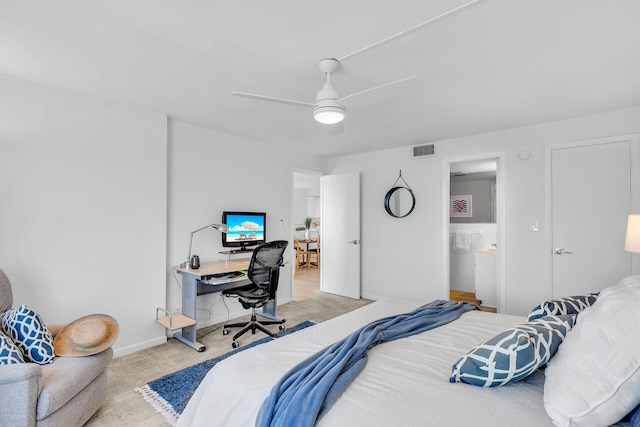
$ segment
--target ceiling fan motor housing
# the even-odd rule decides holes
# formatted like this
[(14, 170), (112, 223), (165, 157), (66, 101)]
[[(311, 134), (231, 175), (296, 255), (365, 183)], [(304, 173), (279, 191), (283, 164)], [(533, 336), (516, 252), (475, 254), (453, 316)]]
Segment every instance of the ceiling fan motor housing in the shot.
[(341, 122), (345, 116), (345, 108), (338, 102), (334, 99), (323, 99), (316, 102), (313, 113), (314, 119), (319, 122), (325, 124), (333, 124)]
[(324, 59), (319, 62), (319, 68), (326, 76), (326, 82), (321, 90), (317, 93), (313, 115), (315, 120), (324, 124), (333, 124), (341, 122), (345, 116), (345, 108), (342, 104), (338, 102), (339, 96), (331, 81), (331, 74), (340, 68), (340, 63), (335, 59)]
[(325, 74), (329, 73), (333, 73), (337, 71), (340, 67), (340, 63), (337, 59), (331, 58), (327, 58), (319, 61), (318, 64), (319, 69)]
[(345, 107), (337, 101), (338, 97), (337, 93), (333, 88), (329, 89), (326, 89), (326, 84), (324, 89), (318, 92), (313, 113), (314, 119), (319, 122), (325, 124), (333, 124), (341, 122), (345, 116)]

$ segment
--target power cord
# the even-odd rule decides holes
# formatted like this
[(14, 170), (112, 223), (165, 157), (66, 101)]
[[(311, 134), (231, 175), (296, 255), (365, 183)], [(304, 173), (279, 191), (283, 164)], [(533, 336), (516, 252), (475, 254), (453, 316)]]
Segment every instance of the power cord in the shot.
[(172, 273), (178, 287), (182, 290), (182, 286), (181, 283), (176, 274), (176, 271), (172, 269)]
[[(226, 303), (226, 298), (228, 297), (222, 296), (223, 300), (222, 300), (227, 312), (227, 317), (225, 321), (221, 323), (221, 325), (209, 331), (198, 336), (197, 338), (200, 339), (207, 336), (208, 335), (217, 331), (223, 327), (228, 322), (230, 318), (230, 313), (229, 308)], [(210, 316), (207, 320), (207, 323), (209, 321), (213, 312), (213, 304), (211, 304), (209, 312)]]

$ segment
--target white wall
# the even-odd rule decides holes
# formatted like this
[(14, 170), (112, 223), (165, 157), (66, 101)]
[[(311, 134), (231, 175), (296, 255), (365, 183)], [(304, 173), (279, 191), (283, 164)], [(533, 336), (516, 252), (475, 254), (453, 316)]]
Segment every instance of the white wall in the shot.
[[(305, 225), (306, 218), (310, 217), (314, 219), (311, 224), (309, 231), (309, 237), (314, 238), (318, 236), (319, 230), (316, 220), (320, 219), (320, 190), (318, 186), (314, 188), (300, 188), (294, 189), (292, 222), (293, 228), (298, 227), (304, 227)], [(295, 237), (301, 239), (305, 237), (305, 230), (295, 232)], [(317, 177), (318, 183), (320, 180), (320, 176)]]
[(307, 189), (299, 188), (294, 190), (293, 200), (292, 227), (294, 227), (297, 225), (304, 226), (304, 222), (307, 215)]
[(108, 313), (120, 322), (120, 336), (114, 346), (117, 355), (165, 341), (164, 331), (154, 323), (155, 308), (165, 304), (166, 202), (166, 117), (161, 114), (109, 104), (41, 86), (21, 79), (0, 75), (0, 235), (0, 266), (12, 281), (15, 307), (24, 303), (40, 313), (46, 323), (65, 323), (90, 313)]
[[(297, 154), (263, 143), (188, 124), (179, 121), (169, 120), (169, 165), (167, 295), (167, 308), (173, 311), (181, 307), (181, 290), (171, 268), (187, 258), (190, 232), (210, 223), (220, 222), (223, 210), (267, 211), (267, 240), (283, 239), (291, 241), (293, 234), (293, 224), (290, 218), (293, 199), (293, 170), (297, 168), (316, 170), (325, 170), (325, 160), (305, 155)], [(222, 250), (220, 233), (211, 229), (195, 234), (192, 252), (199, 255), (201, 263), (226, 258), (217, 252)], [(217, 301), (217, 294), (199, 296), (197, 319), (200, 327), (227, 319), (227, 312), (222, 302)], [(281, 272), (278, 293), (278, 304), (291, 300), (291, 264), (287, 264)], [(230, 307), (232, 317), (246, 312), (235, 302)], [(285, 256), (290, 259), (292, 251), (288, 248)]]
[[(0, 266), (13, 282), (15, 306), (26, 303), (42, 315), (46, 323), (64, 323), (89, 313), (108, 313), (120, 322), (120, 336), (114, 347), (117, 356), (164, 342), (167, 332), (154, 321), (157, 306), (175, 310), (181, 306), (180, 290), (170, 268), (186, 258), (190, 232), (204, 225), (220, 221), (222, 210), (255, 210), (268, 212), (268, 238), (289, 240), (292, 235), (290, 214), (293, 168), (325, 169), (325, 160), (295, 154), (253, 141), (167, 119), (166, 115), (106, 103), (0, 74)], [(194, 252), (200, 254), (202, 262), (222, 258), (219, 232), (208, 230), (197, 234), (194, 240)], [(211, 311), (214, 320), (226, 320), (226, 312), (208, 295), (199, 298), (199, 306)], [(278, 295), (281, 302), (291, 300), (291, 273), (282, 272)], [(197, 313), (200, 326), (205, 325), (210, 313), (204, 310)], [(232, 307), (232, 316), (239, 313), (239, 307)]]
[[(27, 304), (42, 314), (46, 323), (67, 322), (86, 314), (99, 312), (113, 315), (120, 322), (121, 334), (114, 347), (117, 356), (165, 341), (165, 330), (154, 322), (155, 308), (164, 306), (173, 310), (180, 307), (180, 291), (170, 268), (186, 258), (190, 231), (220, 219), (223, 209), (267, 211), (269, 239), (291, 239), (292, 171), (296, 169), (362, 172), (362, 286), (364, 297), (413, 296), (433, 299), (446, 297), (443, 279), (443, 163), (449, 159), (485, 153), (504, 153), (506, 178), (507, 270), (507, 312), (523, 314), (540, 301), (551, 296), (550, 284), (546, 283), (544, 204), (544, 145), (599, 137), (640, 132), (640, 108), (437, 142), (435, 157), (413, 159), (409, 147), (335, 158), (328, 161), (292, 153), (250, 140), (166, 119), (162, 114), (110, 104), (41, 86), (21, 79), (0, 74), (0, 265), (13, 281), (15, 305)], [(404, 219), (390, 218), (383, 209), (383, 196), (396, 179), (399, 168), (417, 196), (415, 213)], [(193, 246), (203, 262), (220, 258), (220, 236), (213, 230), (197, 234)], [(199, 323), (226, 318), (226, 313), (210, 294), (199, 298)], [(281, 274), (280, 303), (291, 299), (291, 271)], [(530, 218), (539, 219), (540, 232), (527, 231)], [(532, 159), (521, 161), (516, 154), (521, 150), (530, 150)], [(631, 204), (638, 211), (640, 195)]]
[(492, 191), (496, 185), (496, 178), (491, 179), (454, 181), (453, 178), (450, 183), (450, 196), (471, 195), (471, 209), (472, 217), (450, 217), (450, 223), (490, 223), (495, 222), (495, 198), (492, 198)]
[[(410, 146), (400, 148), (329, 159), (329, 173), (360, 171), (362, 182), (362, 296), (377, 297), (400, 295), (431, 298), (447, 298), (443, 274), (443, 193), (443, 165), (446, 160), (486, 153), (504, 153), (504, 165), (506, 196), (506, 312), (523, 315), (541, 301), (551, 297), (551, 285), (547, 282), (545, 248), (545, 186), (544, 145), (640, 132), (640, 107), (625, 110), (450, 140), (436, 142), (436, 156), (413, 159)], [(402, 219), (393, 218), (387, 215), (383, 206), (384, 195), (396, 179), (399, 168), (416, 195), (416, 208), (409, 217)], [(529, 220), (533, 218), (539, 219), (539, 232), (528, 232)], [(532, 153), (530, 160), (520, 160), (517, 153), (525, 149)], [(640, 202), (637, 195), (631, 205), (637, 209)]]

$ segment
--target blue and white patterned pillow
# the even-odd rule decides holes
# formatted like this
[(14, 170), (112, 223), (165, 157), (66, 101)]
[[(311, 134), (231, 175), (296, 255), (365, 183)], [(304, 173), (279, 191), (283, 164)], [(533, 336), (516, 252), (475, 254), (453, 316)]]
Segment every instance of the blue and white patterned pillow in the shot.
[(567, 297), (554, 300), (548, 300), (533, 308), (529, 315), (527, 320), (530, 321), (546, 316), (555, 315), (578, 314), (582, 311), (596, 302), (599, 293), (591, 293), (589, 294)]
[(38, 314), (26, 306), (22, 305), (16, 310), (9, 309), (4, 312), (2, 316), (2, 328), (7, 335), (13, 340), (16, 345), (22, 352), (26, 361), (34, 362), (40, 364), (47, 364), (52, 362), (54, 358), (54, 350), (53, 337)]
[(11, 339), (12, 338), (7, 337), (4, 333), (0, 332), (0, 365), (5, 364), (13, 364), (24, 363), (22, 352), (20, 350)]
[(547, 363), (556, 352), (562, 341), (575, 323), (576, 315), (561, 315), (559, 316), (548, 316), (510, 328), (481, 344), (457, 361), (453, 366), (450, 382), (462, 382), (474, 385), (487, 387), (498, 386), (521, 380), (534, 372), (540, 367)]

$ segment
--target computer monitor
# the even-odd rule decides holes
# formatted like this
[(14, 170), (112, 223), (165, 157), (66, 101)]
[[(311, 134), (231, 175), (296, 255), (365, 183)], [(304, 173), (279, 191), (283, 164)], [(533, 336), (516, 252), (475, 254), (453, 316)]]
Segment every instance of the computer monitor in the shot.
[(238, 248), (245, 251), (247, 247), (261, 244), (266, 242), (266, 213), (260, 212), (224, 211), (222, 217), (222, 223), (227, 225), (229, 229), (226, 233), (222, 233), (222, 246), (229, 248)]

